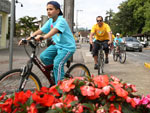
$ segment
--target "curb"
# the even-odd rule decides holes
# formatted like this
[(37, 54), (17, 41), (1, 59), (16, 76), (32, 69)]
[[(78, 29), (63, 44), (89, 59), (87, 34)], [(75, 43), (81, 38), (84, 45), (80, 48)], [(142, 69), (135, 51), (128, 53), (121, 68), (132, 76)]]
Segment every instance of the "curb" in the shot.
[(145, 67), (150, 69), (150, 63), (144, 63), (144, 65)]

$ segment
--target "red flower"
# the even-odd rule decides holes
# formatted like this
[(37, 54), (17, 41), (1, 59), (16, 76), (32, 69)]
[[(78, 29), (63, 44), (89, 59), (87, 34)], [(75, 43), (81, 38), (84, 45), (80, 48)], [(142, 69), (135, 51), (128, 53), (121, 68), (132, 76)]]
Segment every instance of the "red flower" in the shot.
[(19, 106), (18, 102), (19, 103), (24, 104), (30, 97), (32, 93), (31, 92), (30, 90), (26, 91), (26, 93), (23, 92), (23, 91), (16, 93), (15, 92), (14, 105)]
[(111, 104), (109, 109), (109, 113), (121, 113), (121, 107), (120, 104), (118, 109), (113, 105), (115, 104)]
[(94, 96), (95, 92), (95, 88), (91, 86), (81, 86), (80, 89), (83, 96)]
[(74, 79), (68, 79), (70, 80), (66, 80), (61, 83), (59, 88), (62, 90), (64, 91), (62, 92), (69, 92), (70, 90), (75, 88), (75, 87), (74, 83), (73, 85)]
[(72, 111), (74, 112), (72, 113), (83, 113), (83, 108), (84, 106), (80, 104), (78, 104), (78, 105), (74, 107)]
[(113, 96), (110, 97), (109, 100), (112, 101), (117, 97), (113, 95)]
[(107, 75), (99, 75), (101, 76), (97, 76), (93, 78), (95, 84), (99, 86), (97, 87), (100, 88), (108, 85), (109, 83), (109, 79)]
[(13, 103), (13, 100), (10, 98), (6, 100), (5, 103), (1, 104), (0, 105), (1, 110), (7, 112), (7, 113), (11, 113), (12, 109), (11, 107)]
[(136, 105), (136, 101), (132, 98), (131, 97), (131, 102), (130, 102), (132, 107), (135, 108), (137, 104)]
[(44, 106), (48, 106), (49, 107), (54, 103), (55, 97), (51, 95), (43, 93), (44, 92), (36, 92), (38, 91), (34, 92), (32, 96), (33, 100), (40, 104)]
[(49, 92), (49, 88), (45, 87), (42, 87), (41, 90), (42, 92), (47, 93)]
[(99, 98), (99, 96), (102, 92), (102, 90), (97, 88), (95, 88), (95, 91), (93, 96), (89, 96), (88, 99), (93, 100)]
[(118, 87), (116, 85), (115, 90), (115, 91), (117, 95), (126, 99), (127, 95), (128, 97), (128, 92), (123, 89), (124, 88)]
[(60, 96), (60, 95), (56, 88), (56, 85), (55, 85), (50, 88), (49, 89), (49, 93), (51, 93), (56, 96)]
[(3, 93), (0, 97), (0, 101), (3, 99), (6, 94), (7, 93)]
[(71, 102), (75, 101), (79, 101), (78, 100), (77, 96), (72, 95), (68, 94), (64, 100), (61, 98), (62, 103), (63, 101), (64, 106), (69, 107), (71, 107)]
[(36, 104), (34, 103), (32, 103), (29, 108), (28, 106), (27, 109), (28, 113), (38, 113), (38, 111), (36, 107)]

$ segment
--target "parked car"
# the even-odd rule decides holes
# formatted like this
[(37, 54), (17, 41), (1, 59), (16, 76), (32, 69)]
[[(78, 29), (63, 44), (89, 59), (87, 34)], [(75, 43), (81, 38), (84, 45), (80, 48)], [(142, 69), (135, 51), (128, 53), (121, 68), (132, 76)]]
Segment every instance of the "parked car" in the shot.
[(127, 50), (134, 50), (132, 51), (139, 50), (137, 51), (142, 52), (143, 46), (136, 38), (132, 37), (124, 37), (123, 40), (125, 41), (126, 49)]
[(148, 41), (140, 41), (143, 46), (146, 47), (149, 45)]

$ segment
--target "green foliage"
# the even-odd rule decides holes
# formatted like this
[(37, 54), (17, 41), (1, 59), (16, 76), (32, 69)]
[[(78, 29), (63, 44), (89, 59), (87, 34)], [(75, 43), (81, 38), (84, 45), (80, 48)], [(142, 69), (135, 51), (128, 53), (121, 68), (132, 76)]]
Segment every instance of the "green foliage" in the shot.
[(114, 35), (116, 32), (120, 32), (123, 36), (131, 36), (131, 35), (143, 33), (143, 34), (148, 33), (150, 34), (150, 12), (150, 0), (127, 0), (123, 2), (122, 2), (118, 8), (119, 8), (119, 12), (115, 14), (111, 20), (111, 25), (110, 25), (113, 32)]
[(22, 36), (27, 36), (32, 32), (36, 31), (38, 29), (38, 25), (36, 25), (35, 20), (38, 18), (34, 17), (25, 16), (25, 17), (19, 19), (19, 20), (16, 24), (16, 36), (19, 36), (17, 37)]

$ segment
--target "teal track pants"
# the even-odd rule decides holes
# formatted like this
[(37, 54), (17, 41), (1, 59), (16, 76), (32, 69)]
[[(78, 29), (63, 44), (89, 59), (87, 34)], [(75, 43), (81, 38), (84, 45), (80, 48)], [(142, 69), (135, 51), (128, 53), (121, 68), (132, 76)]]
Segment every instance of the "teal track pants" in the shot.
[(64, 65), (67, 61), (73, 54), (75, 52), (70, 52), (62, 48), (60, 49), (56, 48), (55, 45), (52, 45), (50, 46), (41, 53), (40, 56), (41, 61), (46, 65), (50, 65), (52, 64), (54, 65), (53, 69), (55, 81), (55, 83), (56, 85), (58, 81), (63, 79), (64, 77), (65, 72), (64, 71)]

